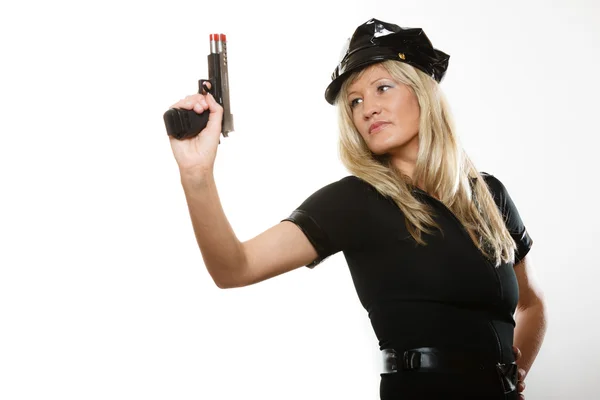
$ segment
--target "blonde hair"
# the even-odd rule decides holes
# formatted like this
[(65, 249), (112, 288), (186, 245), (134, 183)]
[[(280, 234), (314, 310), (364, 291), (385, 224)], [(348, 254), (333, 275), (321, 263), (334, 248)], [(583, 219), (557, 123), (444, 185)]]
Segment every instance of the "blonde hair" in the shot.
[[(352, 118), (352, 111), (346, 99), (349, 85), (359, 77), (364, 70), (354, 73), (344, 82), (336, 101), (340, 131), (339, 150), (341, 161), (349, 172), (372, 185), (378, 192), (394, 201), (404, 214), (407, 229), (418, 244), (426, 245), (421, 232), (432, 233), (433, 228), (441, 230), (432, 217), (432, 209), (415, 198), (411, 193), (413, 182), (422, 182), (424, 191), (434, 194), (455, 215), (465, 228), (480, 251), (497, 266), (503, 262), (514, 262), (515, 243), (506, 227), (501, 214), (484, 180), (460, 145), (456, 136), (449, 106), (437, 82), (425, 73), (403, 62), (388, 60), (380, 63), (395, 80), (409, 86), (416, 95), (420, 108), (419, 130), (418, 134), (419, 148), (412, 180), (395, 167), (388, 154), (380, 155), (373, 154), (355, 127)], [(473, 177), (477, 181), (471, 186)]]

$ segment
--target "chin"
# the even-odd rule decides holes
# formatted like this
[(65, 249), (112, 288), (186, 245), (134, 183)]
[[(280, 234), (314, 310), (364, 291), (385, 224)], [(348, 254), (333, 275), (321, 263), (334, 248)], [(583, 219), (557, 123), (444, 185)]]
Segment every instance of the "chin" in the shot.
[(390, 149), (385, 148), (383, 149), (377, 149), (370, 148), (371, 152), (375, 155), (380, 156), (386, 155), (389, 151)]
[(410, 143), (410, 140), (405, 140), (403, 141), (393, 141), (393, 143), (386, 142), (382, 143), (371, 143), (375, 146), (368, 146), (374, 154), (381, 155), (388, 153), (395, 152), (402, 152), (405, 147)]
[(410, 149), (415, 145), (414, 141), (418, 139), (418, 134), (414, 135), (403, 135), (399, 137), (394, 138), (390, 138), (387, 142), (379, 143), (378, 142), (379, 146), (374, 146), (375, 148), (373, 152), (377, 154), (394, 153), (404, 153)]

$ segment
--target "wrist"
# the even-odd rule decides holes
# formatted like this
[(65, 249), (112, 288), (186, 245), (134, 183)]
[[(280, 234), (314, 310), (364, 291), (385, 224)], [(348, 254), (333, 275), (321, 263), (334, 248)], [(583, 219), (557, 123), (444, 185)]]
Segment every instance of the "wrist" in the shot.
[(181, 183), (186, 186), (200, 186), (204, 185), (208, 183), (212, 180), (214, 180), (213, 171), (209, 169), (180, 169), (180, 173)]

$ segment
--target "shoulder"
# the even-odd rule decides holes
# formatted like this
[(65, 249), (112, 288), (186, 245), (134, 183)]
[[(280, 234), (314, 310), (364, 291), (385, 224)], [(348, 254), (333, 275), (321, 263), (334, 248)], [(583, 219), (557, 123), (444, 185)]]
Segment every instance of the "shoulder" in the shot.
[(309, 208), (314, 209), (318, 208), (330, 212), (341, 212), (351, 210), (355, 211), (362, 210), (373, 204), (374, 199), (378, 199), (378, 194), (374, 187), (365, 181), (353, 175), (348, 175), (319, 188), (308, 197), (304, 202), (301, 207), (307, 209)]
[(500, 180), (495, 176), (487, 172), (481, 171), (480, 174), (486, 183), (489, 185), (497, 186), (502, 184)]
[(364, 192), (362, 193), (372, 192), (374, 189), (370, 184), (354, 175), (348, 175), (321, 188), (320, 191), (324, 190), (329, 192), (333, 191), (343, 194), (357, 193)]
[(495, 176), (486, 172), (479, 172), (488, 187), (493, 197), (497, 200), (501, 200), (505, 197), (506, 193), (506, 189), (503, 183)]
[(347, 175), (336, 182), (338, 182), (347, 185), (351, 185), (357, 187), (363, 187), (370, 186), (367, 182), (358, 177), (354, 175)]
[(491, 194), (494, 200), (500, 209), (504, 212), (511, 212), (515, 213), (516, 211), (512, 198), (503, 182), (495, 176), (491, 174), (484, 172), (480, 172), (480, 173), (488, 187)]
[(342, 178), (319, 187), (306, 199), (303, 206), (312, 205), (317, 205), (327, 207), (333, 207), (338, 208), (342, 206), (348, 206), (352, 203), (357, 203), (365, 196), (363, 195), (368, 189), (368, 184), (355, 176), (349, 175)]

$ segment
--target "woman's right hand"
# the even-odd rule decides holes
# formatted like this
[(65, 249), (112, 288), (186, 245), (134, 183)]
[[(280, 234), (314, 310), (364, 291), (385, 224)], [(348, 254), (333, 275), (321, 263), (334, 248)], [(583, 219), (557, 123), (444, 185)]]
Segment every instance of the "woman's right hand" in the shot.
[(171, 147), (181, 173), (201, 176), (203, 174), (212, 173), (216, 157), (217, 149), (219, 144), (222, 126), (223, 109), (209, 92), (208, 94), (196, 94), (188, 96), (171, 106), (171, 108), (175, 108), (193, 110), (199, 114), (207, 110), (210, 112), (208, 122), (205, 128), (195, 137), (180, 140), (169, 136)]

